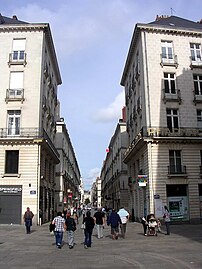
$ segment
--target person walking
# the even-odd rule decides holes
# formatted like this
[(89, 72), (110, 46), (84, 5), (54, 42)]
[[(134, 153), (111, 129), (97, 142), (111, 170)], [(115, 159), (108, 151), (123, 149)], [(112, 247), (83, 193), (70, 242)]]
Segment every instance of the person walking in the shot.
[(24, 218), (23, 216), (26, 228), (26, 233), (29, 234), (31, 233), (32, 220), (34, 216), (34, 215), (30, 209), (28, 206), (27, 209), (25, 213), (24, 214)]
[(121, 232), (122, 238), (125, 238), (126, 230), (126, 226), (129, 219), (129, 214), (127, 210), (126, 210), (122, 207), (118, 212), (119, 215), (121, 219), (121, 223), (120, 228), (121, 226)]
[(91, 212), (89, 211), (86, 212), (86, 217), (84, 218), (83, 223), (85, 225), (84, 232), (85, 237), (84, 244), (84, 248), (86, 248), (86, 249), (90, 247), (91, 247), (92, 241), (92, 235), (93, 229), (95, 225), (94, 219), (91, 216)]
[(145, 237), (146, 235), (147, 237), (147, 233), (148, 223), (146, 219), (146, 217), (142, 217), (142, 222), (141, 220), (143, 227)]
[(170, 213), (167, 206), (164, 206), (165, 211), (163, 217), (165, 222), (166, 230), (166, 235), (170, 235), (170, 221), (171, 221), (170, 217)]
[(63, 236), (63, 233), (65, 229), (65, 220), (62, 216), (62, 212), (58, 212), (57, 214), (57, 218), (56, 216), (51, 223), (55, 225), (54, 234), (55, 234), (56, 246), (60, 249), (61, 249)]
[(71, 213), (72, 212), (68, 211), (66, 217), (65, 224), (67, 233), (67, 237), (69, 248), (69, 249), (73, 249), (74, 245), (74, 233), (76, 229), (76, 223), (74, 219), (74, 218), (71, 217)]
[(115, 239), (117, 240), (118, 239), (119, 229), (119, 224), (121, 224), (121, 219), (119, 215), (115, 210), (116, 209), (112, 209), (112, 211), (107, 221), (107, 224), (108, 226), (111, 225), (111, 233), (113, 241)]
[(100, 207), (94, 215), (94, 220), (96, 225), (97, 231), (97, 238), (99, 239), (103, 238), (103, 230), (105, 223), (105, 215), (102, 211)]

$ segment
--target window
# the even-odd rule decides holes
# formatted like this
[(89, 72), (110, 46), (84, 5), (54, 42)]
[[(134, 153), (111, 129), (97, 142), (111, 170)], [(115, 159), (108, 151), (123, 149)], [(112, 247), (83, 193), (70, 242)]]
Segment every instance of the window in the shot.
[(169, 128), (170, 132), (177, 132), (179, 128), (179, 120), (178, 109), (168, 109), (166, 110), (167, 114), (167, 127)]
[(191, 60), (194, 61), (201, 61), (201, 46), (200, 44), (196, 44), (192, 43), (190, 44)]
[(194, 73), (193, 77), (194, 85), (194, 91), (196, 95), (202, 95), (202, 75), (195, 75)]
[(161, 41), (162, 54), (162, 58), (165, 59), (170, 60), (174, 58), (173, 51), (173, 45), (172, 41)]
[(175, 74), (171, 73), (164, 73), (164, 85), (165, 93), (177, 94), (176, 93), (176, 85)]
[(25, 41), (27, 40), (23, 39), (14, 39), (13, 42), (13, 47), (12, 60), (15, 61), (24, 61), (25, 59)]
[(18, 174), (19, 157), (19, 151), (17, 150), (8, 150), (7, 152), (6, 150), (5, 163), (5, 173), (8, 174)]
[(20, 121), (21, 111), (19, 110), (12, 110), (8, 111), (8, 135), (19, 135), (20, 133)]
[(202, 128), (202, 110), (197, 110), (197, 124), (198, 128)]
[(169, 159), (170, 169), (170, 173), (182, 173), (181, 155), (181, 151), (179, 150), (169, 150)]

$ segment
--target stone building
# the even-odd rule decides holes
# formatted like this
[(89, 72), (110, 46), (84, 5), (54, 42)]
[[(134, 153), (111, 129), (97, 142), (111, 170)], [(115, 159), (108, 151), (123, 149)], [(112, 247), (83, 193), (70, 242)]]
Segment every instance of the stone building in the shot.
[[(118, 209), (122, 206), (128, 208), (128, 187), (127, 166), (123, 162), (124, 157), (124, 153), (126, 150), (127, 146), (126, 125), (125, 118), (123, 115), (123, 119), (120, 119), (116, 127), (116, 129), (110, 141), (107, 154), (102, 166), (101, 173), (100, 177), (102, 186), (102, 205), (108, 208), (113, 208)], [(125, 109), (124, 107), (123, 112), (124, 116)]]
[(28, 205), (35, 215), (33, 220), (35, 224), (48, 221), (52, 218), (55, 208), (55, 199), (54, 195), (55, 187), (55, 167), (60, 161), (58, 152), (55, 147), (56, 127), (56, 121), (60, 119), (58, 113), (58, 103), (57, 94), (58, 86), (62, 83), (52, 37), (49, 24), (43, 23), (26, 23), (17, 19), (17, 17), (9, 18), (0, 15), (0, 70), (1, 68), (0, 77), (1, 84), (0, 93), (0, 203), (0, 223), (15, 223), (19, 224), (23, 223), (23, 215)]
[(127, 123), (127, 132), (129, 143), (124, 160), (128, 168), (128, 183), (130, 187), (130, 207), (136, 220), (149, 213), (155, 213), (157, 217), (162, 217), (163, 206), (168, 205), (173, 221), (182, 221), (199, 222), (202, 216), (202, 120), (202, 24), (174, 16), (157, 16), (156, 20), (147, 24), (136, 23), (121, 81), (121, 85), (125, 88)]
[(57, 131), (56, 136), (56, 147), (60, 156), (60, 163), (56, 167), (56, 181), (55, 194), (56, 202), (57, 208), (56, 206), (57, 211), (62, 211), (66, 208), (79, 208), (81, 201), (81, 176), (80, 172), (79, 167), (75, 153), (64, 119), (65, 118), (60, 118), (60, 121), (56, 121), (56, 127)]

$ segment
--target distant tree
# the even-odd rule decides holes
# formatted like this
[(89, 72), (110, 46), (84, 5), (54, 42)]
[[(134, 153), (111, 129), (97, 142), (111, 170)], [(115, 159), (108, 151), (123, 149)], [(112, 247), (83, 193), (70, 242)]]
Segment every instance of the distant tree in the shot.
[(90, 202), (89, 198), (86, 198), (84, 203), (86, 204), (84, 205), (88, 205)]

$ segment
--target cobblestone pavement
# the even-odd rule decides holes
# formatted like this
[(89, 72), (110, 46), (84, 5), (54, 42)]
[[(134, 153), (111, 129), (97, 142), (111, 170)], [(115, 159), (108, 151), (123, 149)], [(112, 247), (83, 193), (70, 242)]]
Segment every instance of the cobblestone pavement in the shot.
[(23, 268), (32, 269), (36, 268), (43, 269), (48, 268), (95, 269), (131, 269), (135, 268), (147, 269), (154, 268), (173, 269), (202, 268), (202, 224), (194, 225), (185, 224), (183, 225), (171, 225), (171, 236), (166, 236), (163, 228), (162, 233), (157, 236), (144, 236), (142, 225), (138, 223), (128, 223), (127, 228), (127, 233), (125, 239), (112, 240), (110, 236), (110, 228), (107, 226), (104, 230), (104, 238), (97, 240), (96, 231), (94, 228), (92, 248), (84, 249), (83, 240), (83, 230), (80, 229), (80, 224), (78, 224), (75, 234), (75, 245), (73, 249), (69, 249), (67, 245), (67, 235), (64, 233), (64, 240), (62, 249), (56, 249), (54, 236), (49, 234), (48, 224), (40, 226), (32, 227), (32, 234), (25, 234), (25, 227), (20, 225), (0, 225), (0, 269), (14, 269)]

